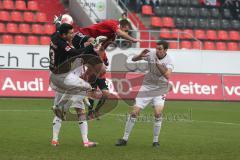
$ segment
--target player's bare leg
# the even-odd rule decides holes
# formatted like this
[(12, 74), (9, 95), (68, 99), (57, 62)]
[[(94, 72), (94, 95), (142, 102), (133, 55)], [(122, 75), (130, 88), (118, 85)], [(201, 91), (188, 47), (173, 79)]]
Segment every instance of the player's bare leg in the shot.
[(100, 116), (101, 115), (100, 112), (101, 107), (103, 106), (110, 93), (109, 94), (109, 90), (102, 90), (102, 96), (98, 102), (98, 105), (97, 103), (94, 113), (95, 111), (95, 116), (97, 119), (98, 121)]
[(97, 143), (96, 142), (92, 142), (88, 140), (88, 126), (86, 118), (85, 109), (77, 108), (74, 109), (76, 110), (79, 121), (79, 125), (83, 141), (83, 146), (86, 147), (96, 147)]
[(164, 106), (162, 105), (157, 105), (159, 106), (155, 106), (154, 109), (154, 117), (155, 117), (153, 129), (153, 147), (158, 147), (160, 146), (159, 141), (159, 136), (161, 128), (162, 122), (162, 113)]
[(114, 145), (119, 146), (126, 146), (127, 144), (128, 139), (131, 132), (135, 123), (137, 116), (139, 116), (141, 109), (140, 107), (136, 106), (134, 106), (133, 110), (129, 116), (127, 121), (125, 127), (124, 135), (122, 139), (118, 139), (117, 143)]

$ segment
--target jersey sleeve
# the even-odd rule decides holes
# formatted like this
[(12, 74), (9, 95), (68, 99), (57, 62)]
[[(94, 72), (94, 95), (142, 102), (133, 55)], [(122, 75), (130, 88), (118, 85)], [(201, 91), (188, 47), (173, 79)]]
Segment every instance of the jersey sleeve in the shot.
[(66, 43), (61, 43), (60, 47), (61, 45), (61, 48), (65, 51), (63, 52), (69, 56), (67, 57), (73, 57), (78, 56), (82, 54), (90, 54), (95, 55), (97, 54), (94, 50), (92, 45), (90, 45), (84, 48), (74, 49), (76, 48), (71, 47)]

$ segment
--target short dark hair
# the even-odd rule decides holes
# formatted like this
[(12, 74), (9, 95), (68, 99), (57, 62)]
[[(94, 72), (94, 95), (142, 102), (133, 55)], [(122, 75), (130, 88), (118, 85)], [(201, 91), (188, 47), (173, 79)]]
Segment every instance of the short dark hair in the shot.
[(123, 19), (122, 21), (121, 19), (119, 23), (121, 27), (129, 26), (131, 29), (131, 24), (130, 23), (127, 19)]
[(73, 26), (69, 24), (65, 23), (64, 23), (60, 25), (59, 30), (60, 35), (66, 34), (70, 31), (69, 30), (73, 29)]
[(123, 17), (124, 15), (127, 16), (127, 12), (123, 12), (122, 15)]
[(169, 48), (169, 43), (168, 42), (163, 40), (159, 40), (158, 42), (157, 40), (157, 45), (163, 45), (164, 50)]

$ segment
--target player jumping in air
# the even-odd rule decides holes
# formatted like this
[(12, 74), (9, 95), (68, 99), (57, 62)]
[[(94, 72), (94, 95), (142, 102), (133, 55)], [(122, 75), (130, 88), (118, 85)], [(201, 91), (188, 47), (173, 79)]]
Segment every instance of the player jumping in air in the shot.
[[(131, 25), (129, 21), (127, 20), (121, 20), (120, 22), (116, 20), (106, 20), (105, 21), (83, 28), (79, 28), (79, 31), (84, 34), (95, 38), (96, 37), (101, 36), (105, 36), (108, 38), (102, 43), (102, 47), (100, 49), (100, 55), (105, 65), (108, 66), (108, 61), (107, 56), (105, 50), (108, 46), (110, 44), (115, 40), (117, 36), (119, 36), (134, 43), (140, 41), (128, 35), (128, 31), (131, 29)], [(93, 88), (97, 88), (98, 87), (102, 92), (103, 93), (101, 98), (96, 105), (95, 109), (93, 109), (94, 101), (93, 99), (89, 99), (91, 105), (89, 105), (89, 111), (88, 115), (90, 119), (94, 118), (94, 114), (98, 119), (100, 113), (99, 112), (100, 109), (104, 104), (109, 95), (109, 92), (108, 87), (106, 83), (106, 79), (104, 75), (101, 76), (103, 77), (98, 78), (95, 83), (91, 83), (91, 84)]]
[[(59, 28), (60, 29), (51, 36), (50, 48), (49, 52), (50, 64), (49, 68), (50, 70), (50, 85), (55, 92), (54, 106), (53, 108), (55, 115), (53, 122), (53, 137), (51, 143), (53, 146), (57, 146), (59, 143), (59, 134), (62, 122), (65, 118), (65, 114), (71, 105), (75, 108), (82, 137), (84, 147), (95, 147), (97, 143), (88, 140), (88, 125), (86, 120), (85, 107), (83, 101), (84, 97), (89, 96), (94, 96), (91, 85), (86, 81), (79, 77), (84, 74), (84, 64), (92, 68), (96, 75), (100, 72), (94, 65), (103, 63), (97, 56), (99, 55), (95, 51), (93, 45), (89, 45), (84, 48), (77, 49), (72, 46), (72, 41), (74, 34), (73, 26), (64, 22)], [(89, 63), (87, 58), (90, 54), (92, 57), (96, 57), (93, 62)], [(75, 62), (75, 68), (72, 67)]]

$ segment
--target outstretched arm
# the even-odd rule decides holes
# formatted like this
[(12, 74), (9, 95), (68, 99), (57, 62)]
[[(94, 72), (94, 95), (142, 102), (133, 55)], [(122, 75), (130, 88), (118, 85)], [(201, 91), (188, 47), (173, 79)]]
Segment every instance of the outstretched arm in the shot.
[(125, 39), (131, 41), (135, 43), (138, 42), (139, 42), (141, 41), (130, 36), (125, 32), (120, 29), (119, 28), (116, 32), (117, 35), (120, 36)]
[(150, 52), (148, 49), (146, 49), (142, 51), (139, 55), (135, 55), (132, 59), (132, 61), (135, 61), (144, 60), (142, 59), (148, 56), (147, 53)]

